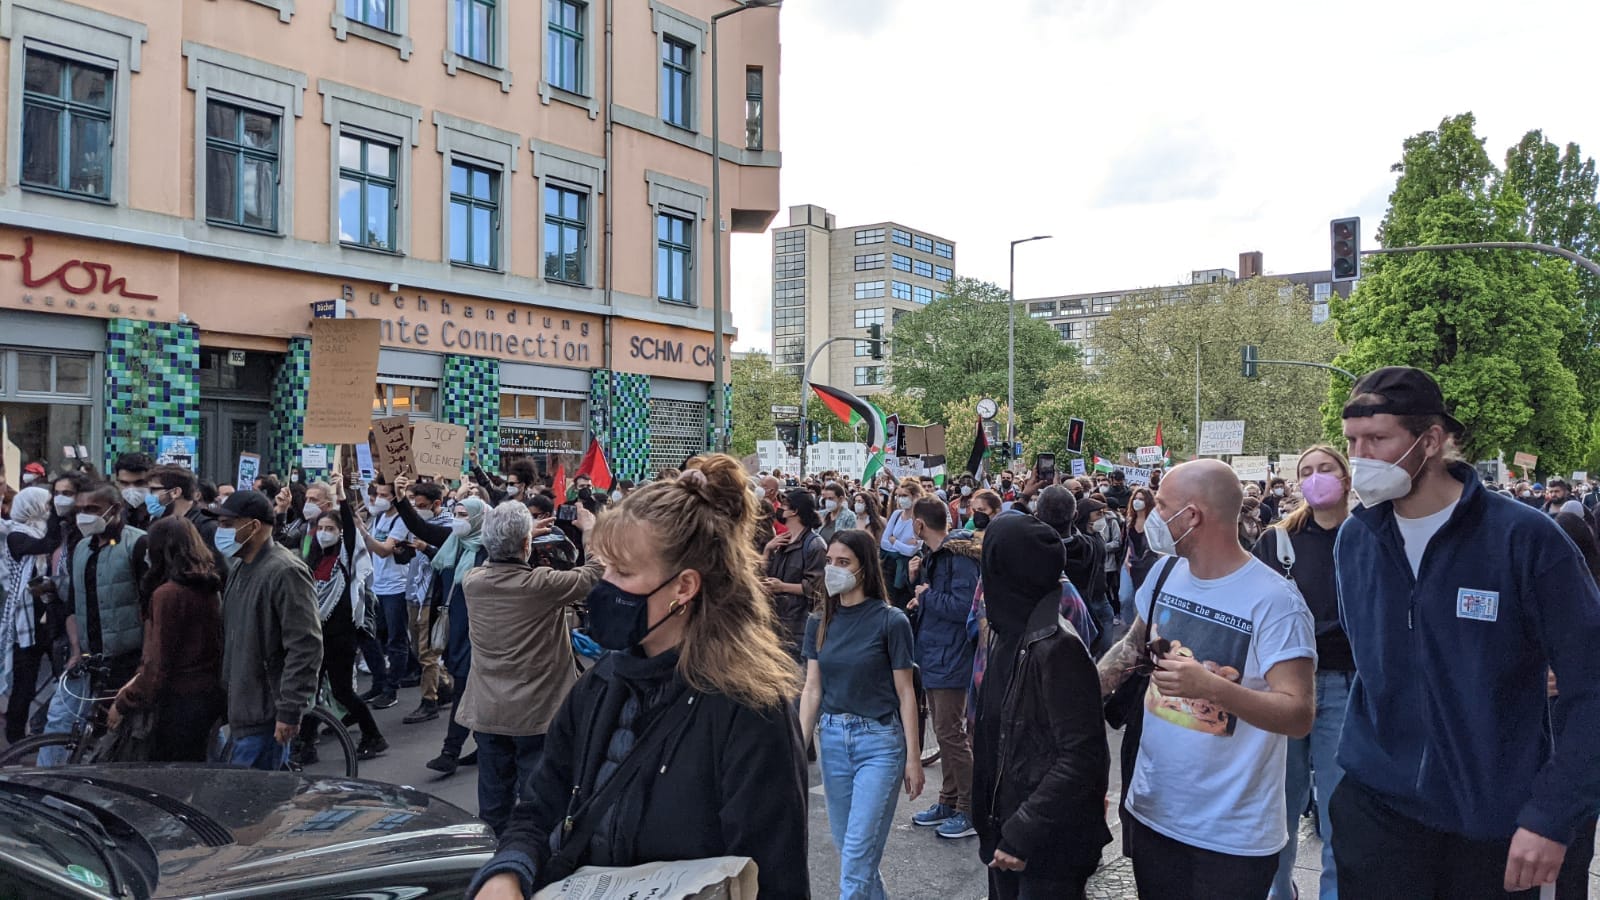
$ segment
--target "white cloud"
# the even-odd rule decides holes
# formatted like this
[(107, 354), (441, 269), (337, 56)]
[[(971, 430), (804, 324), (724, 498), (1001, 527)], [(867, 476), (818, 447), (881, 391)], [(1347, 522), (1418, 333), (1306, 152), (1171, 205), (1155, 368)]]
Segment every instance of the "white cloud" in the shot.
[[(1005, 283), (1009, 240), (1038, 233), (1057, 238), (1018, 250), (1018, 295), (1029, 296), (1171, 283), (1194, 269), (1236, 266), (1240, 251), (1263, 250), (1269, 271), (1301, 271), (1326, 265), (1328, 219), (1360, 213), (1370, 240), (1386, 205), (1403, 139), (1459, 112), (1473, 111), (1495, 160), (1529, 128), (1543, 128), (1551, 141), (1578, 141), (1590, 155), (1600, 155), (1600, 123), (1581, 99), (1592, 74), (1587, 57), (1564, 48), (1559, 36), (1600, 31), (1600, 4), (1529, 0), (1512, 15), (1491, 0), (1459, 0), (1445, 13), (1435, 4), (1350, 0), (1340, 6), (1249, 0), (1188, 4), (1167, 0), (792, 0), (782, 9), (783, 69), (781, 78), (782, 226), (790, 204), (817, 203), (835, 213), (841, 225), (895, 218), (956, 240), (960, 273)], [(769, 348), (771, 237), (739, 235), (734, 238), (732, 294), (740, 347)]]

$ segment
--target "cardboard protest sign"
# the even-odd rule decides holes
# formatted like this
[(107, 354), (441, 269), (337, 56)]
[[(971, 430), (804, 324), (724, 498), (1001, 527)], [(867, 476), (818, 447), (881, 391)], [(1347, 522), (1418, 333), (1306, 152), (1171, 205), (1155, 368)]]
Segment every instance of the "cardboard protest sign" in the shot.
[(375, 319), (315, 319), (312, 324), (311, 371), (302, 440), (306, 444), (331, 444), (354, 443), (364, 440), (371, 423), (373, 394), (377, 371), (380, 341), (379, 321)]
[(901, 428), (904, 438), (904, 456), (944, 456), (946, 452), (946, 437), (944, 425), (933, 425), (916, 426), (906, 425)]
[(402, 415), (375, 420), (371, 425), (378, 472), (386, 483), (392, 483), (396, 477), (403, 474), (412, 475), (416, 473), (411, 446), (411, 431), (407, 416)]
[(444, 423), (423, 421), (414, 425), (411, 448), (416, 474), (445, 479), (459, 479), (464, 471), (468, 430), (465, 426)]
[(1525, 471), (1533, 468), (1537, 466), (1538, 457), (1536, 455), (1524, 452), (1516, 452), (1514, 455), (1514, 466)]
[(1230, 461), (1238, 479), (1242, 482), (1251, 482), (1266, 481), (1269, 477), (1268, 456), (1234, 456)]

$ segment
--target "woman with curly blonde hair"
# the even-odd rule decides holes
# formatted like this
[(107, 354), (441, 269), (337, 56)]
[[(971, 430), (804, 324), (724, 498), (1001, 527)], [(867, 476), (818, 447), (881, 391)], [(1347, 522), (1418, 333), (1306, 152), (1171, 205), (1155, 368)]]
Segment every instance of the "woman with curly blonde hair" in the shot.
[(798, 672), (779, 639), (774, 614), (758, 580), (753, 544), (757, 501), (737, 460), (720, 454), (695, 458), (677, 479), (641, 486), (597, 522), (589, 547), (605, 564), (604, 578), (587, 597), (590, 637), (608, 651), (573, 689), (549, 728), (543, 756), (492, 860), (480, 871), (468, 893), (483, 900), (527, 897), (585, 865), (618, 866), (722, 856), (747, 856), (756, 860), (762, 898), (808, 898), (806, 762), (791, 701), (799, 691)]

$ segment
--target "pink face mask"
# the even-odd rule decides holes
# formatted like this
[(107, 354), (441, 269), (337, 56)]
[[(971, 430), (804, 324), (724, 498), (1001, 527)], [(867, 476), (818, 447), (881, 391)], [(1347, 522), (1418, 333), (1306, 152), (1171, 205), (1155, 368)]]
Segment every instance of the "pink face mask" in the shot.
[(1302, 480), (1300, 486), (1301, 492), (1309, 505), (1315, 509), (1324, 509), (1338, 505), (1345, 498), (1346, 493), (1342, 480), (1338, 477), (1328, 473), (1317, 472)]

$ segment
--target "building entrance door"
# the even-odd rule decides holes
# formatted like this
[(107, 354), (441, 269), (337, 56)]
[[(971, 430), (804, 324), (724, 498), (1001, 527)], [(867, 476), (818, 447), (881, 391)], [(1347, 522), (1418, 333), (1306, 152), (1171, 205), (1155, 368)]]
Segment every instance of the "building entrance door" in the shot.
[(262, 403), (227, 400), (202, 400), (200, 404), (201, 433), (199, 471), (202, 477), (219, 484), (235, 482), (239, 455), (247, 452), (263, 456), (261, 474), (267, 474), (270, 431), (270, 405)]

